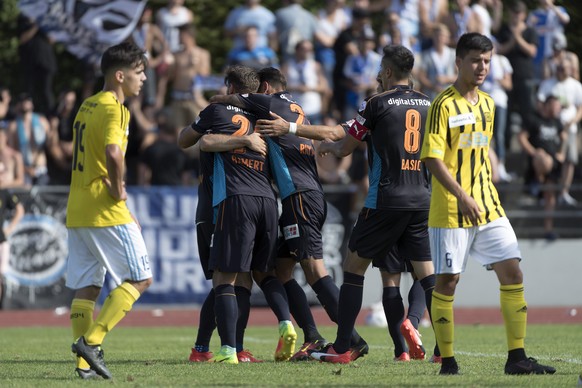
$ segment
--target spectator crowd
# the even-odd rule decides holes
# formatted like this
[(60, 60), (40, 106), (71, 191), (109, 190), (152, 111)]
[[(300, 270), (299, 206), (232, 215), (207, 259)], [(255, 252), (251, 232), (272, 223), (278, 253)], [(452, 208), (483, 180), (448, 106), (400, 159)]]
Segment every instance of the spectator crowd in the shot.
[[(223, 25), (223, 36), (233, 44), (224, 61), (228, 65), (244, 65), (258, 69), (270, 66), (280, 68), (287, 79), (289, 91), (303, 108), (310, 123), (333, 125), (353, 118), (363, 100), (376, 91), (382, 48), (389, 44), (402, 44), (415, 54), (416, 62), (411, 83), (431, 99), (456, 79), (455, 46), (458, 37), (467, 32), (480, 32), (493, 40), (495, 47), (490, 72), (483, 88), (495, 100), (496, 110), (492, 160), (497, 160), (495, 175), (500, 183), (522, 178), (532, 194), (543, 199), (545, 209), (551, 211), (556, 205), (577, 206), (577, 201), (570, 192), (578, 161), (578, 126), (582, 116), (582, 91), (578, 56), (569, 50), (564, 30), (570, 21), (568, 10), (550, 0), (539, 0), (536, 9), (528, 9), (523, 1), (479, 0), (324, 0), (322, 8), (313, 12), (304, 8), (302, 0), (283, 0), (280, 8), (270, 11), (258, 0), (241, 0), (241, 4), (230, 11)], [(156, 11), (147, 5), (134, 31), (128, 38), (148, 54), (147, 82), (140, 96), (126, 103), (132, 114), (130, 142), (126, 156), (128, 185), (190, 185), (197, 179), (197, 150), (184, 152), (175, 144), (180, 129), (194, 122), (212, 94), (224, 92), (221, 75), (212, 73), (212, 58), (208, 48), (197, 45), (195, 15), (182, 0), (170, 0)], [(83, 90), (53, 90), (53, 80), (57, 67), (53, 43), (34, 22), (21, 15), (18, 22), (19, 55), (22, 65), (22, 93), (14, 93), (0, 85), (0, 188), (69, 184), (73, 149), (74, 119), (79, 102), (91, 94), (98, 76), (93, 68), (88, 66)], [(365, 150), (356, 150), (351, 157), (343, 159), (328, 158), (319, 165), (322, 182), (330, 184), (365, 181)], [(519, 177), (506, 157), (509, 150), (523, 152), (530, 160), (526, 173)], [(371, 15), (382, 15), (381, 28), (373, 28)], [(546, 225), (549, 239), (553, 229), (550, 219)]]

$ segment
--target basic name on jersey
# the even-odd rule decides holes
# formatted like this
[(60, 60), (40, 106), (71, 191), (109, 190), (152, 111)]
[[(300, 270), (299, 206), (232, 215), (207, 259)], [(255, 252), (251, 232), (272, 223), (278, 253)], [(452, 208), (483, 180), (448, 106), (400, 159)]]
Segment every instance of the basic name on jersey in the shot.
[(402, 161), (401, 170), (406, 171), (404, 170), (413, 171), (421, 171), (421, 163), (423, 163), (419, 160), (411, 159), (402, 159)]
[(244, 165), (249, 168), (258, 171), (263, 171), (264, 167), (264, 163), (263, 161), (247, 158), (235, 155), (231, 155), (231, 159), (235, 164)]
[(426, 99), (410, 98), (391, 98), (386, 101), (387, 104), (401, 106), (399, 105), (421, 106), (430, 106), (430, 101)]

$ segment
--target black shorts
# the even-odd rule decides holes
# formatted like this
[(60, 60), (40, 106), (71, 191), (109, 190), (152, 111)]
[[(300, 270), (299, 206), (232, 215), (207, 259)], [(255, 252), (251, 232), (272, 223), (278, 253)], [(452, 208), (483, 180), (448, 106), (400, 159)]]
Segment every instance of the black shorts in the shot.
[(273, 269), (277, 240), (277, 203), (273, 199), (262, 197), (236, 195), (227, 198), (218, 205), (218, 212), (210, 249), (209, 269), (224, 272), (248, 272), (252, 270), (267, 272)]
[(196, 223), (196, 229), (198, 249), (200, 261), (205, 277), (208, 280), (212, 279), (212, 273), (209, 269), (210, 247), (214, 225), (212, 222), (201, 221)]
[(413, 268), (410, 260), (402, 257), (399, 252), (398, 246), (394, 246), (390, 251), (387, 256), (384, 260), (373, 260), (372, 265), (378, 268), (382, 271), (392, 274), (396, 274), (406, 272), (413, 272)]
[(279, 239), (277, 257), (282, 258), (293, 258), (298, 261), (304, 260), (309, 258), (322, 259), (323, 255), (322, 236), (321, 232), (326, 218), (327, 210), (327, 205), (322, 192), (312, 190), (293, 194), (286, 198), (282, 202), (282, 213), (279, 219), (279, 224), (281, 235)]
[(356, 252), (360, 257), (374, 260), (374, 265), (382, 268), (384, 262), (389, 262), (389, 254), (393, 248), (397, 246), (399, 257), (413, 261), (431, 261), (428, 231), (428, 210), (413, 211), (409, 210), (396, 210), (363, 208), (359, 215), (356, 223), (353, 228), (348, 245), (350, 251)]

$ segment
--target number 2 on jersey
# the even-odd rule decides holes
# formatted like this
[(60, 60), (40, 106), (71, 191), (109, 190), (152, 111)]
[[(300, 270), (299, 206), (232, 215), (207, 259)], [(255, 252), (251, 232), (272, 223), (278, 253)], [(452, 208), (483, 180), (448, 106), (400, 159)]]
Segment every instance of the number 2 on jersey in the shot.
[[(250, 121), (246, 117), (242, 115), (236, 114), (231, 119), (232, 123), (241, 127), (231, 135), (233, 136), (243, 136), (247, 135), (250, 127)], [(234, 153), (245, 153), (247, 148), (243, 147), (239, 148), (233, 150)]]
[[(74, 123), (75, 138), (72, 167), (73, 171), (79, 170), (77, 171), (83, 172), (83, 165), (79, 159), (79, 152), (84, 153), (84, 148), (83, 133), (85, 129), (85, 124), (78, 121)], [(84, 160), (84, 154), (83, 157)]]
[(293, 103), (294, 104), (290, 104), (289, 107), (291, 111), (298, 114), (298, 117), (296, 121), (297, 124), (303, 124), (305, 115), (303, 110), (301, 106)]
[(421, 120), (420, 113), (416, 110), (410, 109), (406, 112), (405, 125), (406, 130), (404, 136), (404, 148), (408, 153), (412, 154), (419, 153), (421, 136), (420, 132)]

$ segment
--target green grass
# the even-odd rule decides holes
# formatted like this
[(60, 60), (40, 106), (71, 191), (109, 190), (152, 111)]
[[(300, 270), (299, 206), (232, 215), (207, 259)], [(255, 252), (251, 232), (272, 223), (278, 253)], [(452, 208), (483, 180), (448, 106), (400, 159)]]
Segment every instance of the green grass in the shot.
[[(118, 327), (109, 334), (104, 344), (105, 355), (108, 366), (114, 377), (112, 381), (98, 380), (84, 382), (73, 376), (74, 359), (70, 351), (70, 330), (66, 328), (22, 328), (0, 329), (0, 387), (57, 387), (110, 384), (137, 387), (164, 386), (399, 386), (523, 386), (538, 387), (575, 386), (582, 369), (582, 328), (574, 325), (530, 325), (528, 329), (527, 350), (529, 355), (557, 368), (557, 374), (550, 376), (505, 376), (502, 371), (505, 360), (505, 334), (502, 326), (456, 326), (456, 350), (462, 376), (438, 376), (439, 366), (422, 360), (405, 363), (392, 362), (393, 350), (386, 329), (363, 327), (359, 330), (371, 346), (370, 354), (350, 365), (340, 366), (315, 362), (293, 363), (276, 363), (271, 360), (276, 345), (277, 327), (252, 327), (247, 330), (245, 344), (255, 355), (268, 361), (261, 364), (224, 365), (220, 364), (190, 364), (187, 360), (195, 335), (195, 328), (136, 328)], [(424, 344), (434, 346), (434, 337), (430, 329), (422, 329)], [(331, 341), (335, 336), (335, 328), (323, 327), (320, 331)], [(215, 335), (211, 348), (217, 350), (219, 342)]]

